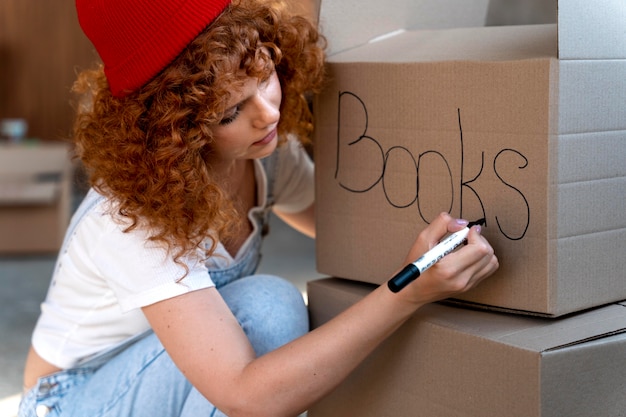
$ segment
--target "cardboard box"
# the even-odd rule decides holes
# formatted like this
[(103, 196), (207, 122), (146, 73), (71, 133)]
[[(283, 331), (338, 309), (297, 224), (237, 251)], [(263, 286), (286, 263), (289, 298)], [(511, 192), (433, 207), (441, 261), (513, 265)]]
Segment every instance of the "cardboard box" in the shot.
[[(362, 1), (351, 9), (368, 19), (385, 21), (379, 25), (390, 33), (371, 42), (347, 36), (362, 19), (337, 19), (337, 9), (350, 7), (345, 0), (322, 0), (320, 22), (330, 32), (329, 85), (315, 100), (316, 128), (315, 151), (317, 191), (317, 269), (323, 274), (375, 283), (384, 282), (399, 268), (419, 231), (442, 211), (471, 220), (486, 218), (484, 234), (493, 245), (502, 266), (497, 274), (464, 296), (460, 301), (493, 308), (554, 317), (626, 298), (626, 163), (626, 38), (623, 3), (618, 0), (570, 0), (559, 3), (558, 24), (418, 30), (404, 25), (403, 16), (421, 12), (412, 2), (386, 3)], [(454, 5), (482, 10), (483, 2), (445, 1), (450, 12)], [(386, 20), (379, 16), (388, 8), (395, 12)], [(337, 36), (329, 29), (341, 28), (347, 32)]]
[[(417, 416), (440, 417), (615, 417), (624, 415), (626, 408), (626, 360), (626, 305), (614, 304), (563, 318), (551, 319), (432, 304), (424, 307), (372, 353), (337, 389), (309, 410), (308, 417), (392, 417)], [(308, 293), (310, 315), (313, 328), (318, 327), (369, 293), (373, 285), (331, 278), (308, 282)]]
[(71, 213), (71, 183), (72, 167), (68, 153), (69, 147), (63, 144), (46, 143), (33, 145), (0, 145), (0, 254), (16, 254), (56, 252), (60, 247)]
[(290, 7), (292, 12), (306, 17), (313, 22), (316, 23), (319, 15), (320, 0), (290, 0), (287, 2), (287, 6)]

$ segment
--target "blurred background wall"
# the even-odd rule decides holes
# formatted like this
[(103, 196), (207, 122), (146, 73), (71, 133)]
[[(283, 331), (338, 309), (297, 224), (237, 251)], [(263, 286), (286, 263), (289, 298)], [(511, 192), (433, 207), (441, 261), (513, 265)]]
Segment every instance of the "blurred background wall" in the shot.
[(28, 136), (44, 139), (58, 139), (67, 136), (73, 113), (69, 103), (69, 89), (75, 77), (76, 69), (90, 65), (96, 57), (89, 42), (82, 33), (78, 25), (73, 0), (0, 0), (0, 118), (25, 118), (29, 125)]
[(502, 25), (535, 24), (555, 23), (557, 15), (557, 0), (491, 0), (489, 6), (487, 18), (487, 25), (493, 25), (497, 26)]
[[(99, 59), (78, 25), (73, 0), (0, 0), (0, 119), (12, 117), (25, 118), (29, 125), (28, 136), (48, 140), (55, 140), (66, 138), (69, 132), (73, 115), (69, 91), (77, 71), (91, 66)], [(491, 0), (486, 23), (490, 25), (504, 25), (554, 22), (556, 18), (556, 0)], [(293, 0), (296, 7), (313, 14), (318, 0)]]

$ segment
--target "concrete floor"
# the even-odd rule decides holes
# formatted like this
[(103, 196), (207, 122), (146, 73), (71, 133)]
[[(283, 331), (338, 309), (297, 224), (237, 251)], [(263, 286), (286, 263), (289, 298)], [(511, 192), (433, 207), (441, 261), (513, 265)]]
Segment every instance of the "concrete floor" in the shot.
[[(14, 417), (19, 400), (22, 384), (22, 368), (29, 345), (31, 333), (39, 313), (39, 305), (45, 296), (55, 259), (53, 256), (27, 256), (25, 257), (0, 257), (0, 342), (0, 417)], [(271, 273), (293, 280), (305, 297), (306, 281), (322, 277), (315, 269), (314, 246), (313, 240), (294, 231), (276, 218), (272, 218), (269, 234), (263, 246), (263, 258), (259, 272)]]

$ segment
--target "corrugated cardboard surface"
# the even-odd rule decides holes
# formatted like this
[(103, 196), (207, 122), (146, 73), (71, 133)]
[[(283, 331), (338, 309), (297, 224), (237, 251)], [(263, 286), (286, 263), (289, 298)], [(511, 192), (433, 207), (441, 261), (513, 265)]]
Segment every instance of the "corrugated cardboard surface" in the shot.
[(622, 0), (600, 0), (591, 4), (586, 0), (565, 0), (558, 3), (558, 11), (560, 54), (561, 59), (626, 59), (626, 47), (624, 27), (624, 21), (626, 21), (626, 9)]
[[(604, 0), (599, 3), (563, 2), (564, 20), (555, 25), (400, 31), (389, 38), (372, 43), (356, 44), (329, 58), (330, 85), (316, 100), (317, 251), (319, 273), (380, 284), (399, 268), (414, 237), (441, 211), (472, 220), (483, 217), (488, 221), (483, 233), (494, 247), (502, 265), (497, 274), (463, 297), (463, 301), (530, 314), (558, 316), (626, 298), (626, 257), (622, 256), (626, 241), (626, 163), (626, 62), (617, 50), (602, 46), (614, 59), (588, 59), (590, 47), (577, 52), (565, 37), (574, 35), (566, 27), (575, 15), (591, 14), (600, 26), (614, 1)], [(559, 57), (559, 42), (568, 45), (567, 60)], [(586, 15), (584, 30), (595, 30)]]
[[(389, 417), (421, 415), (431, 417), (578, 417), (622, 416), (626, 407), (625, 353), (626, 349), (626, 307), (616, 304), (558, 319), (549, 319), (497, 313), (433, 304), (423, 308), (386, 341), (352, 374), (332, 393), (308, 411), (310, 417), (358, 416)], [(318, 327), (370, 292), (374, 286), (342, 279), (330, 278), (309, 282), (307, 290), (312, 327)]]
[(387, 35), (401, 29), (437, 29), (459, 27), (484, 26), (486, 19), (489, 0), (410, 0), (376, 1), (348, 0), (334, 1), (318, 0), (321, 2), (319, 23), (324, 35), (329, 39), (329, 53), (333, 54)]
[(71, 213), (71, 164), (67, 145), (54, 144), (20, 145), (0, 145), (0, 253), (9, 254), (48, 252), (56, 252), (60, 247)]

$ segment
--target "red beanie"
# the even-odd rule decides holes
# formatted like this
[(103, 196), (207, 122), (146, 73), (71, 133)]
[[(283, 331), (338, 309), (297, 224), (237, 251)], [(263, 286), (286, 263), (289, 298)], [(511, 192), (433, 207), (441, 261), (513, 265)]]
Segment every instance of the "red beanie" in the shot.
[(80, 24), (84, 32), (94, 45), (104, 64), (104, 70), (108, 80), (112, 94), (117, 97), (122, 97), (140, 88), (163, 69), (209, 24), (225, 9), (231, 0), (76, 0), (76, 6)]

